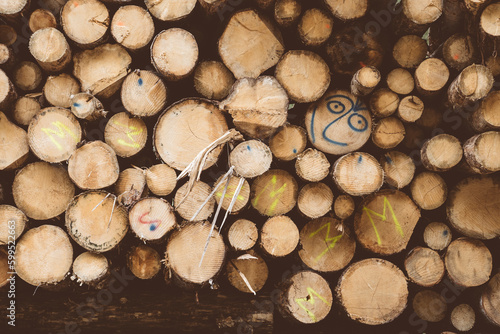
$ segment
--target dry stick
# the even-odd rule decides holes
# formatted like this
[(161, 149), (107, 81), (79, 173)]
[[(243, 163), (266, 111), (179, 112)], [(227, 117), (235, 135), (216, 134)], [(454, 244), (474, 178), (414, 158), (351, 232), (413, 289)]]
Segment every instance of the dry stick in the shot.
[(406, 272), (411, 281), (421, 286), (430, 287), (439, 283), (445, 274), (445, 267), (439, 253), (431, 249), (422, 247), (416, 247), (410, 251), (404, 262)]
[[(153, 140), (155, 151), (161, 158), (166, 163), (171, 167), (185, 172), (183, 176), (190, 170), (192, 175), (197, 173), (194, 162), (199, 165), (203, 156), (206, 151), (207, 157), (203, 166), (199, 166), (202, 170), (210, 167), (217, 161), (218, 157), (222, 150), (222, 147), (213, 146), (213, 150), (209, 151), (209, 148), (217, 142), (227, 139), (236, 134), (234, 131), (228, 132), (227, 124), (223, 116), (215, 105), (205, 100), (197, 99), (187, 99), (172, 105), (160, 116), (154, 130), (154, 138)], [(184, 148), (186, 142), (190, 143), (189, 148)]]
[(145, 191), (146, 183), (146, 177), (145, 173), (142, 169), (136, 168), (129, 168), (120, 172), (119, 177), (114, 187), (115, 193), (117, 195), (117, 199), (118, 203), (127, 206), (131, 205), (140, 199)]
[(447, 214), (448, 220), (453, 227), (463, 234), (470, 237), (480, 239), (491, 239), (500, 236), (500, 223), (497, 218), (500, 213), (500, 208), (498, 205), (497, 200), (500, 195), (500, 184), (497, 176), (473, 176), (465, 179), (459, 182), (450, 192), (447, 204)]
[(443, 9), (443, 0), (403, 0), (402, 5), (403, 11), (394, 19), (393, 26), (393, 30), (400, 35), (409, 33), (421, 36), (428, 29), (429, 25), (437, 20), (441, 16)]
[(71, 96), (80, 92), (80, 86), (77, 80), (71, 76), (65, 73), (55, 76), (49, 76), (43, 88), (43, 94), (46, 101), (51, 105), (58, 107), (68, 108), (72, 105), (71, 100)]
[(288, 27), (295, 23), (301, 14), (302, 8), (300, 1), (296, 0), (276, 0), (275, 4), (274, 13), (274, 18), (278, 24), (284, 27)]
[(154, 35), (154, 23), (148, 11), (141, 7), (133, 5), (121, 6), (115, 13), (111, 22), (111, 34), (114, 40), (126, 48), (132, 51), (138, 50), (146, 46), (150, 42)]
[(370, 66), (365, 66), (356, 72), (353, 77), (351, 81), (351, 93), (356, 96), (365, 96), (370, 94), (375, 88), (379, 84), (381, 77), (380, 73), (377, 68)]
[(156, 70), (169, 80), (175, 81), (186, 77), (193, 72), (197, 62), (199, 52), (197, 42), (195, 38), (189, 31), (179, 28), (170, 28), (159, 33), (154, 39), (151, 45), (151, 61)]
[(430, 290), (420, 290), (415, 296), (412, 303), (413, 308), (415, 312), (422, 320), (430, 322), (438, 322), (444, 319), (446, 315), (447, 307), (446, 301), (442, 295), (434, 291)]
[(227, 270), (227, 276), (229, 283), (241, 292), (257, 294), (256, 292), (260, 291), (267, 281), (268, 275), (268, 268), (266, 263), (255, 251), (251, 250), (246, 253), (228, 261)]
[(258, 230), (256, 226), (252, 221), (245, 219), (239, 219), (232, 224), (228, 232), (228, 240), (231, 246), (236, 250), (246, 251), (252, 248), (256, 244), (258, 237)]
[(375, 123), (372, 131), (372, 140), (375, 145), (383, 149), (390, 149), (395, 147), (401, 143), (404, 140), (406, 132), (403, 124), (398, 118), (394, 117), (387, 117), (382, 119)]
[(132, 248), (127, 255), (127, 266), (134, 275), (140, 279), (146, 280), (154, 278), (160, 271), (162, 267), (161, 258), (157, 251), (154, 249), (145, 245), (139, 245)]
[(480, 302), (480, 307), (482, 312), (490, 322), (500, 327), (500, 312), (498, 311), (500, 306), (500, 272), (491, 279), (485, 287), (481, 295)]
[(330, 169), (330, 163), (325, 154), (315, 149), (309, 148), (302, 153), (298, 155), (296, 160), (295, 167), (296, 172), (299, 177), (304, 180), (312, 182), (318, 182), (322, 180), (328, 176)]
[(446, 65), (442, 60), (435, 58), (428, 58), (421, 63), (417, 68), (414, 75), (415, 79), (415, 84), (417, 89), (422, 95), (427, 96), (434, 96), (438, 94), (444, 90), (450, 76), (448, 67)]
[(92, 121), (106, 116), (107, 112), (104, 108), (102, 104), (97, 98), (92, 95), (88, 93), (78, 93), (71, 96), (71, 112), (78, 118), (87, 120)]
[(486, 66), (473, 64), (465, 68), (449, 86), (448, 91), (448, 99), (452, 106), (456, 108), (465, 106), (469, 103), (478, 101), (486, 96), (492, 88), (494, 79), (490, 70)]
[(442, 223), (438, 222), (433, 222), (428, 224), (425, 229), (423, 234), (424, 240), (427, 246), (435, 250), (443, 250), (448, 246), (452, 239), (452, 234), (450, 228), (446, 225)]
[(283, 317), (287, 318), (299, 323), (306, 324), (316, 323), (324, 319), (330, 312), (333, 301), (332, 292), (328, 283), (323, 277), (318, 274), (311, 271), (299, 271), (282, 283), (281, 290), (278, 301), (278, 309)]
[(456, 284), (463, 287), (473, 287), (481, 285), (487, 282), (490, 277), (492, 269), (492, 256), (489, 250), (481, 241), (469, 238), (460, 238), (455, 240), (448, 246), (445, 258), (446, 269), (451, 280)]
[[(174, 232), (168, 240), (165, 256), (167, 269), (170, 269), (182, 283), (193, 285), (201, 285), (205, 284), (217, 274), (221, 270), (225, 255), (225, 247), (222, 236), (217, 233), (212, 233), (208, 223), (206, 222), (191, 222), (181, 226), (180, 230)], [(203, 246), (207, 236), (212, 240), (205, 251)], [(205, 252), (203, 264), (199, 267), (201, 256)]]
[(410, 198), (402, 192), (397, 190), (382, 190), (377, 193), (368, 196), (358, 207), (354, 220), (354, 229), (361, 245), (370, 250), (376, 253), (385, 255), (397, 253), (406, 248), (415, 227), (420, 217), (420, 210)]
[(65, 224), (69, 234), (75, 242), (87, 250), (98, 253), (109, 251), (118, 245), (127, 233), (129, 227), (128, 220), (128, 213), (124, 207), (116, 204), (116, 197), (103, 191), (87, 191), (75, 197), (68, 206), (65, 215)]
[(475, 311), (470, 305), (466, 304), (460, 304), (453, 309), (451, 313), (451, 322), (454, 327), (458, 330), (462, 332), (466, 332), (470, 330), (474, 327), (475, 321)]
[(166, 196), (170, 194), (175, 189), (177, 182), (177, 177), (176, 173), (174, 169), (165, 164), (158, 164), (154, 165), (146, 170), (146, 180), (148, 189), (154, 194), (158, 196)]
[(409, 94), (413, 91), (415, 83), (413, 78), (410, 72), (405, 69), (401, 68), (396, 68), (390, 72), (387, 76), (386, 81), (389, 89), (396, 93), (401, 95), (405, 95)]
[(4, 71), (0, 69), (0, 106), (1, 110), (6, 110), (10, 109), (11, 105), (17, 97), (17, 95), (14, 86)]
[(483, 132), (486, 130), (496, 130), (500, 129), (500, 116), (497, 111), (500, 107), (500, 91), (491, 91), (481, 102), (479, 108), (471, 115), (470, 122), (473, 128), (478, 132)]
[(448, 66), (456, 70), (461, 71), (466, 67), (473, 64), (478, 57), (478, 52), (474, 42), (471, 36), (462, 33), (458, 33), (449, 37), (444, 43), (442, 51), (444, 60)]
[(345, 226), (337, 219), (325, 217), (309, 221), (300, 232), (300, 243), (302, 247), (298, 252), (301, 259), (308, 267), (314, 270), (322, 272), (329, 272), (341, 270), (347, 266), (354, 256), (356, 245), (353, 234), (349, 228)]
[(298, 30), (299, 36), (303, 44), (314, 47), (319, 46), (326, 42), (332, 33), (333, 21), (331, 15), (319, 8), (312, 8), (305, 11), (298, 24)]
[(347, 2), (342, 0), (324, 0), (327, 6), (335, 17), (343, 21), (352, 20), (360, 18), (365, 15), (368, 9), (368, 0), (356, 0)]
[(148, 197), (140, 200), (133, 205), (129, 212), (129, 218), (130, 228), (135, 235), (144, 241), (156, 241), (160, 240), (177, 225), (174, 210), (168, 202), (160, 198)]
[(397, 109), (399, 105), (400, 101), (399, 97), (397, 94), (386, 88), (379, 88), (372, 93), (370, 97), (369, 104), (371, 112), (377, 117), (386, 117), (392, 115)]
[(30, 149), (28, 145), (28, 138), (26, 132), (21, 128), (10, 122), (4, 113), (0, 111), (0, 141), (2, 148), (0, 151), (0, 170), (9, 169), (13, 169), (18, 167), (25, 162), (28, 157)]
[(309, 138), (314, 147), (326, 153), (340, 155), (355, 151), (362, 147), (366, 143), (370, 137), (372, 124), (370, 112), (364, 103), (356, 97), (346, 91), (337, 90), (327, 92), (321, 100), (310, 106), (305, 115), (305, 123)]
[(297, 204), (299, 211), (307, 217), (312, 219), (322, 217), (330, 211), (332, 207), (334, 196), (332, 190), (328, 186), (323, 183), (309, 183), (302, 188), (299, 193), (298, 197)]
[(16, 207), (8, 205), (0, 205), (0, 245), (5, 245), (9, 244), (9, 240), (13, 238), (17, 240), (23, 232), (27, 226), (28, 219), (24, 213)]
[(381, 166), (375, 158), (368, 153), (360, 152), (355, 152), (343, 156), (336, 161), (333, 167), (332, 176), (335, 183), (340, 190), (352, 196), (363, 196), (377, 191), (382, 185), (384, 181), (384, 173)]
[(162, 111), (167, 102), (167, 89), (161, 78), (152, 72), (148, 71), (135, 70), (126, 77), (121, 88), (121, 100), (126, 110), (135, 116), (144, 117), (149, 117), (157, 114)]
[(405, 154), (398, 151), (391, 151), (384, 154), (380, 159), (380, 163), (384, 171), (385, 181), (388, 184), (399, 189), (406, 187), (413, 179), (416, 167), (411, 157)]
[(252, 205), (260, 214), (272, 217), (285, 214), (292, 210), (296, 203), (297, 198), (298, 186), (294, 177), (284, 170), (273, 169), (268, 171), (254, 180), (251, 186), (251, 201)]
[(57, 28), (57, 21), (53, 13), (46, 9), (38, 8), (32, 12), (29, 18), (28, 26), (32, 33), (38, 30), (45, 28)]
[(424, 110), (424, 104), (422, 100), (416, 96), (407, 96), (402, 99), (398, 107), (397, 114), (400, 119), (405, 122), (409, 122), (409, 123), (417, 121), (422, 115)]
[(272, 153), (269, 147), (265, 144), (256, 140), (249, 140), (239, 144), (233, 149), (229, 155), (229, 162), (230, 166), (234, 166), (234, 170), (236, 174), (244, 178), (253, 178), (263, 174), (264, 173), (269, 170), (272, 162)]
[(45, 286), (57, 284), (65, 278), (70, 270), (73, 259), (73, 249), (67, 234), (59, 227), (52, 225), (42, 225), (38, 227), (31, 229), (21, 238), (17, 244), (15, 255), (15, 271), (18, 276), (26, 282), (34, 286)]
[(174, 207), (181, 217), (187, 220), (194, 221), (198, 221), (205, 220), (213, 213), (215, 200), (210, 196), (212, 188), (207, 184), (200, 181), (195, 181), (191, 189), (188, 181), (178, 189), (174, 198)]
[(344, 220), (350, 217), (354, 212), (355, 208), (355, 204), (353, 198), (349, 195), (345, 194), (337, 197), (334, 203), (334, 212), (336, 216), (342, 220)]
[(223, 63), (218, 61), (204, 61), (199, 63), (194, 72), (194, 84), (196, 91), (206, 98), (210, 99), (219, 100), (227, 97), (235, 80), (233, 75)]
[(24, 212), (29, 217), (38, 220), (45, 220), (53, 218), (59, 215), (65, 211), (67, 206), (73, 197), (75, 192), (75, 188), (68, 175), (66, 169), (58, 165), (54, 165), (44, 162), (36, 162), (26, 166), (15, 176), (12, 189), (15, 205)]
[(500, 145), (500, 132), (494, 131), (489, 131), (477, 135), (467, 140), (464, 144), (464, 155), (467, 162), (470, 167), (475, 173), (486, 174), (493, 173), (500, 170), (500, 155), (499, 151)]
[(280, 160), (287, 161), (293, 160), (293, 159), (298, 157), (304, 150), (306, 146), (307, 142), (307, 134), (306, 130), (299, 126), (288, 124), (279, 130), (270, 138), (269, 142), (269, 146), (274, 156), (275, 157)]
[(228, 112), (232, 117), (236, 128), (242, 132), (253, 138), (265, 139), (276, 132), (279, 127), (285, 124), (288, 114), (289, 100), (286, 92), (275, 77), (267, 76), (262, 76), (256, 79), (246, 78), (238, 80), (232, 87), (228, 97), (219, 104), (219, 108)]
[(114, 94), (119, 88), (128, 72), (129, 67), (131, 63), (131, 58), (127, 51), (121, 46), (117, 44), (104, 44), (90, 50), (86, 50), (76, 54), (73, 58), (74, 65), (73, 70), (73, 75), (80, 81), (82, 90), (97, 97), (108, 98)]
[[(214, 195), (215, 200), (219, 204), (222, 200), (222, 208), (227, 211), (229, 211), (229, 207), (233, 201), (231, 200), (235, 197), (234, 203), (232, 208), (231, 213), (236, 214), (243, 210), (247, 206), (250, 196), (250, 186), (248, 182), (244, 178), (236, 176), (232, 176), (229, 181), (228, 188), (223, 198), (222, 193), (225, 187), (221, 184), (218, 188), (213, 187), (216, 191)], [(244, 182), (237, 196), (236, 193), (237, 189), (240, 182)], [(225, 176), (221, 176), (215, 183), (218, 184), (220, 179)]]
[(196, 4), (197, 0), (155, 0), (145, 0), (145, 3), (148, 10), (153, 16), (162, 21), (174, 21), (179, 20), (185, 17), (190, 14), (193, 10)]
[(73, 262), (71, 279), (76, 281), (80, 286), (84, 284), (97, 288), (101, 288), (103, 284), (99, 284), (110, 274), (109, 267), (109, 263), (106, 257), (101, 254), (97, 254), (89, 252), (84, 252), (77, 257)]
[(276, 216), (268, 219), (264, 224), (261, 231), (260, 245), (265, 252), (266, 253), (273, 257), (283, 257), (293, 252), (299, 243), (299, 230), (293, 220), (286, 216)]
[(75, 0), (65, 4), (61, 11), (61, 25), (65, 33), (75, 44), (81, 48), (87, 49), (92, 48), (104, 42), (107, 36), (106, 35), (109, 25), (110, 19), (108, 10), (104, 4), (97, 0)]
[(441, 134), (436, 136), (435, 136), (425, 142), (421, 150), (421, 159), (424, 167), (431, 171), (442, 172), (446, 171), (454, 167), (461, 161), (463, 154), (462, 146), (457, 138), (448, 134)]
[[(221, 58), (224, 63), (234, 75), (238, 79), (247, 77), (252, 78), (256, 78), (262, 73), (277, 64), (285, 50), (283, 39), (281, 33), (268, 19), (261, 16), (254, 10), (244, 10), (233, 15), (218, 42), (218, 51)], [(245, 40), (245, 43), (237, 42)]]
[(392, 56), (399, 66), (409, 69), (412, 68), (416, 68), (425, 58), (427, 54), (428, 50), (428, 46), (426, 42), (420, 37), (415, 35), (406, 35), (401, 37), (400, 37), (393, 47)]
[(92, 190), (105, 188), (115, 183), (119, 176), (119, 167), (116, 155), (112, 148), (108, 145), (101, 141), (94, 141), (83, 145), (74, 152), (68, 161), (68, 172), (70, 177), (77, 186), (82, 189), (90, 189)]
[(44, 28), (37, 31), (31, 35), (29, 43), (29, 49), (31, 54), (42, 68), (46, 71), (51, 72), (59, 72), (65, 69), (71, 60), (71, 50), (64, 35), (58, 30), (54, 28)]
[(30, 61), (22, 61), (15, 67), (12, 73), (12, 80), (15, 86), (20, 89), (24, 91), (32, 91), (38, 88), (42, 81), (43, 76), (42, 71), (38, 65)]
[(143, 120), (139, 118), (131, 116), (125, 112), (121, 112), (112, 116), (106, 125), (104, 132), (105, 141), (115, 152), (119, 156), (124, 158), (133, 156), (140, 152), (146, 145), (148, 133), (147, 132), (147, 127)]
[(350, 318), (364, 324), (375, 325), (384, 324), (392, 321), (400, 315), (406, 307), (408, 294), (408, 290), (406, 278), (402, 271), (392, 263), (382, 259), (370, 258), (353, 264), (346, 269), (339, 280), (336, 290), (339, 301)]
[(385, 52), (384, 48), (373, 34), (365, 30), (364, 26), (359, 23), (352, 23), (340, 31), (335, 32), (327, 45), (326, 49), (329, 59), (333, 64), (333, 71), (337, 73), (348, 75), (354, 75), (355, 72), (364, 66), (372, 66), (378, 68), (382, 65), (383, 58)]
[(290, 50), (280, 60), (276, 67), (275, 74), (276, 78), (287, 92), (291, 99), (300, 103), (313, 102), (321, 98), (330, 85), (331, 79), (329, 68), (325, 61), (317, 54), (310, 51), (300, 50)]

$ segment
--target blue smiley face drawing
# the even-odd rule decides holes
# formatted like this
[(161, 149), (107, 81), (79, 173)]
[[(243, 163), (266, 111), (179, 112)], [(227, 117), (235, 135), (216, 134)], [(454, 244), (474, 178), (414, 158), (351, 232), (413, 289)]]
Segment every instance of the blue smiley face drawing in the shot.
[(345, 154), (356, 150), (363, 146), (369, 138), (371, 133), (371, 115), (364, 103), (347, 91), (334, 91), (328, 93), (316, 104), (311, 106), (306, 115), (306, 123), (310, 141), (318, 149), (326, 153), (335, 154)]

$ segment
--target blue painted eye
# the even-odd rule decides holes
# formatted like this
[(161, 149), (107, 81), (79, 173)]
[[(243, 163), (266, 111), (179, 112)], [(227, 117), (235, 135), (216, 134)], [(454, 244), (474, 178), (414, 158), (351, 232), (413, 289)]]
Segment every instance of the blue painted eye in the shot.
[(353, 113), (355, 114), (350, 115), (348, 119), (348, 124), (351, 129), (357, 132), (361, 132), (365, 131), (368, 127), (368, 122), (365, 117), (357, 113)]
[(143, 82), (142, 78), (139, 78), (138, 81), (139, 86), (142, 86)]
[(155, 224), (151, 224), (150, 227), (150, 231), (155, 231), (157, 227)]
[(331, 113), (338, 114), (343, 113), (346, 109), (345, 105), (338, 101), (334, 100), (327, 103), (327, 108)]

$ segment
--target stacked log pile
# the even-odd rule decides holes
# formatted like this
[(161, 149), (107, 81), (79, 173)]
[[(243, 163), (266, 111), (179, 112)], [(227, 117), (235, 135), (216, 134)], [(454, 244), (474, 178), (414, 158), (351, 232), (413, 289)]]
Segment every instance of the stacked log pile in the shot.
[[(254, 298), (271, 293), (277, 316), (303, 328), (336, 321), (366, 332), (376, 325), (385, 330), (451, 332), (499, 330), (500, 322), (500, 91), (500, 5), (499, 1), (459, 0), (215, 0), (154, 1), (94, 0), (0, 1), (0, 287), (7, 285), (11, 276), (8, 261), (14, 259), (16, 276), (36, 288), (76, 292), (104, 289), (117, 269), (128, 269), (137, 279), (188, 291), (194, 298), (210, 289)], [(235, 321), (248, 330), (269, 330), (270, 312), (257, 321), (254, 308), (236, 320), (217, 320), (219, 328), (236, 328)], [(458, 291), (452, 301), (443, 291)]]

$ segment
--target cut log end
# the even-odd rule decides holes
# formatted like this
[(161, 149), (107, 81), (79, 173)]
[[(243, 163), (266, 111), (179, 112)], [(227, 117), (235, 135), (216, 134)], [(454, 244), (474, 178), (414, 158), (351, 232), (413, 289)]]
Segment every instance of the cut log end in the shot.
[(230, 284), (240, 291), (246, 293), (251, 293), (255, 294), (262, 289), (266, 282), (268, 277), (268, 268), (266, 263), (255, 251), (251, 250), (246, 253), (228, 261), (227, 268), (227, 277)]
[(177, 182), (177, 177), (176, 173), (174, 169), (165, 164), (158, 164), (154, 165), (146, 170), (146, 180), (148, 188), (152, 193), (158, 196), (166, 196), (172, 193), (176, 186)]
[(140, 245), (132, 248), (129, 252), (127, 256), (127, 265), (130, 270), (134, 275), (140, 279), (145, 280), (154, 278), (160, 271), (162, 267), (161, 261), (161, 257), (158, 252), (154, 249), (150, 247), (144, 245)]
[(298, 197), (297, 204), (299, 211), (307, 217), (312, 219), (321, 217), (328, 213), (332, 208), (333, 200), (334, 198), (332, 190), (324, 183), (311, 183), (304, 186), (300, 191)]
[(421, 247), (416, 247), (410, 251), (404, 263), (407, 274), (411, 281), (421, 286), (428, 287), (434, 286), (440, 282), (444, 275), (445, 271), (444, 263), (438, 253), (432, 249)]
[(228, 232), (228, 239), (230, 244), (235, 250), (240, 251), (246, 251), (252, 248), (256, 244), (258, 237), (258, 230), (256, 226), (252, 221), (245, 219), (239, 219), (232, 224)]
[(167, 102), (167, 89), (160, 77), (150, 71), (135, 70), (126, 77), (121, 88), (121, 100), (126, 110), (130, 112), (132, 115), (142, 117), (150, 117), (155, 115), (162, 111)]
[(464, 287), (473, 287), (481, 285), (487, 282), (490, 278), (492, 270), (492, 256), (489, 250), (481, 241), (469, 238), (460, 238), (455, 240), (448, 246), (445, 258), (445, 263), (447, 272), (452, 281), (458, 285)]
[(267, 220), (262, 228), (260, 245), (266, 253), (274, 257), (283, 257), (293, 252), (297, 246), (299, 241), (299, 231), (295, 223), (287, 216), (276, 216)]
[(74, 260), (72, 269), (74, 278), (81, 286), (82, 284), (93, 285), (98, 284), (109, 272), (109, 264), (107, 259), (104, 255), (100, 254), (96, 254), (89, 252), (85, 252), (81, 254)]
[(294, 159), (303, 152), (307, 144), (307, 134), (306, 130), (301, 127), (294, 125), (287, 124), (283, 127), (270, 138), (269, 145), (271, 150), (273, 154), (277, 159), (286, 161), (290, 161)]
[(437, 222), (433, 222), (426, 226), (423, 237), (424, 237), (424, 241), (429, 248), (440, 251), (445, 249), (450, 243), (452, 239), (452, 233), (449, 227), (443, 223)]
[(395, 187), (399, 189), (406, 187), (413, 179), (416, 168), (414, 163), (412, 159), (407, 155), (403, 153), (396, 151), (390, 151), (385, 154), (380, 158), (380, 163), (384, 171), (385, 181), (390, 185)]
[(332, 175), (333, 179), (340, 190), (352, 196), (360, 196), (372, 193), (380, 189), (384, 181), (384, 173), (382, 168), (376, 159), (368, 153), (360, 152), (354, 152), (346, 155), (338, 159), (334, 165)]
[(130, 228), (136, 236), (145, 241), (155, 241), (160, 240), (177, 225), (173, 208), (168, 202), (162, 199), (149, 197), (151, 198), (145, 198), (136, 202), (129, 212), (129, 218)]
[(104, 132), (105, 143), (119, 156), (124, 158), (133, 156), (139, 153), (146, 145), (148, 133), (146, 124), (142, 119), (132, 116), (124, 112), (115, 114), (111, 117), (106, 125)]
[(285, 214), (291, 211), (296, 204), (298, 192), (298, 186), (294, 177), (284, 170), (270, 170), (265, 173), (254, 180), (251, 186), (251, 204), (257, 211), (263, 215), (270, 216), (276, 216)]

